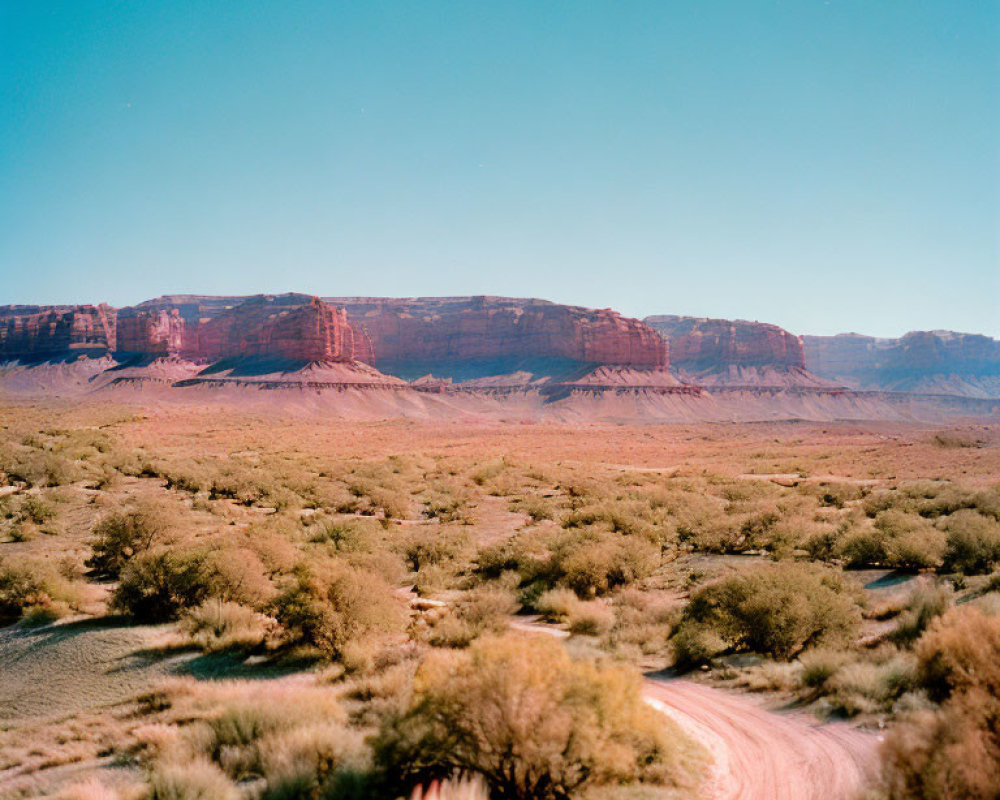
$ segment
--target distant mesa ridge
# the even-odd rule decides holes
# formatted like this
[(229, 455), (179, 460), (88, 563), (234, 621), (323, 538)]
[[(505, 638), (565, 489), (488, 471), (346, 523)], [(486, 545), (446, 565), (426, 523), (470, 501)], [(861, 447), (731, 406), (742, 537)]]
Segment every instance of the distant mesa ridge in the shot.
[(108, 305), (0, 306), (0, 363), (20, 365), (73, 362), (84, 356), (108, 361), (85, 370), (92, 385), (200, 387), (389, 387), (425, 395), (467, 393), (511, 398), (530, 391), (551, 404), (569, 397), (624, 396), (676, 398), (676, 403), (726, 402), (734, 408), (752, 398), (765, 416), (774, 398), (817, 398), (816, 403), (851, 400), (861, 416), (878, 416), (871, 403), (884, 403), (886, 393), (986, 400), (1000, 398), (1000, 343), (990, 337), (940, 331), (914, 332), (898, 339), (879, 339), (852, 334), (831, 337), (797, 336), (775, 325), (757, 322), (663, 315), (632, 319), (612, 310), (563, 305), (539, 299), (483, 296), (396, 298), (335, 297), (285, 294), (248, 296), (169, 295), (118, 310)]

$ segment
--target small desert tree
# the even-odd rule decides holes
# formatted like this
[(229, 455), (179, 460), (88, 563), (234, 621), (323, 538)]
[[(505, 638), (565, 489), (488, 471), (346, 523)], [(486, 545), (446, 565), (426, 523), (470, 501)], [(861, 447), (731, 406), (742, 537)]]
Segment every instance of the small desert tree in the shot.
[(481, 775), (495, 800), (565, 800), (587, 787), (641, 781), (678, 784), (683, 780), (676, 749), (679, 743), (668, 738), (668, 724), (642, 702), (638, 676), (620, 669), (572, 661), (560, 645), (547, 639), (507, 637), (478, 639), (466, 652), (432, 652), (417, 673), (411, 705), (405, 712), (386, 721), (376, 741), (376, 761), (389, 774), (398, 775), (411, 784), (441, 778), (454, 773)]
[(170, 530), (169, 517), (165, 510), (153, 504), (145, 504), (132, 511), (112, 514), (104, 518), (95, 526), (91, 557), (86, 565), (99, 574), (111, 577), (118, 577), (129, 560), (139, 554), (149, 550), (155, 545), (163, 542)]
[(701, 588), (692, 597), (675, 634), (679, 665), (686, 666), (705, 660), (721, 650), (749, 650), (787, 660), (812, 645), (843, 641), (853, 633), (860, 622), (860, 610), (853, 593), (839, 572), (815, 565), (778, 563), (723, 578)]

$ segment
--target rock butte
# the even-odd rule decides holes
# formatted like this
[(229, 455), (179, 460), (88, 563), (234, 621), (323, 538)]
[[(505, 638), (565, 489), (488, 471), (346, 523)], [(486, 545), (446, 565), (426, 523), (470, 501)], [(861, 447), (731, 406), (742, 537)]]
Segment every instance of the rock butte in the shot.
[[(840, 387), (987, 399), (1000, 397), (1000, 342), (987, 337), (938, 331), (911, 333), (899, 339), (877, 339), (850, 334), (833, 337), (800, 337), (767, 323), (659, 315), (636, 321), (611, 310), (562, 305), (542, 300), (482, 296), (435, 298), (319, 298), (298, 294), (252, 296), (169, 295), (120, 309), (102, 305), (0, 307), (0, 362), (32, 364), (106, 355), (136, 367), (142, 361), (170, 359), (190, 365), (163, 372), (189, 375), (196, 366), (233, 358), (285, 360), (286, 371), (301, 363), (363, 363), (410, 382), (415, 389), (447, 391), (461, 387), (511, 391), (548, 382), (584, 390), (642, 388), (665, 392), (686, 383), (722, 392), (757, 388), (827, 393)], [(358, 380), (369, 381), (374, 373), (361, 369)]]
[(644, 322), (662, 334), (670, 343), (672, 365), (693, 372), (737, 366), (742, 367), (807, 368), (802, 339), (777, 326), (764, 323), (665, 315), (645, 317)]
[(9, 306), (0, 309), (0, 360), (41, 360), (78, 353), (100, 354), (108, 351), (116, 341), (116, 311), (112, 307), (102, 304), (61, 307)]

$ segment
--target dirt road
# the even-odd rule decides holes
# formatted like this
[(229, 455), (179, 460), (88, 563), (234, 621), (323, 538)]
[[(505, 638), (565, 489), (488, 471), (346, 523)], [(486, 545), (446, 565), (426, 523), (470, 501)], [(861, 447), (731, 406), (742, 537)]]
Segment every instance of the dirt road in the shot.
[(806, 714), (771, 712), (740, 696), (686, 681), (647, 679), (644, 692), (649, 703), (671, 717), (711, 752), (715, 760), (704, 800), (854, 800), (868, 783), (877, 763), (878, 736), (840, 723), (821, 724)]

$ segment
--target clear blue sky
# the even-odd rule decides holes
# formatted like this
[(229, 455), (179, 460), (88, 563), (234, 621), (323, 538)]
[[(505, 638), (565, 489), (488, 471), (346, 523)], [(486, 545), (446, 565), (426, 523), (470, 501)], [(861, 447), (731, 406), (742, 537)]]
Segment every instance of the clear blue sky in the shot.
[(504, 294), (618, 309), (628, 314), (675, 313), (767, 320), (801, 333), (865, 332), (893, 336), (911, 329), (946, 328), (1000, 334), (1000, 3), (947, 0), (589, 2), (585, 0), (357, 2), (218, 0), (0, 0), (0, 303), (107, 301), (121, 306), (164, 293), (241, 293), (298, 291), (329, 295)]

